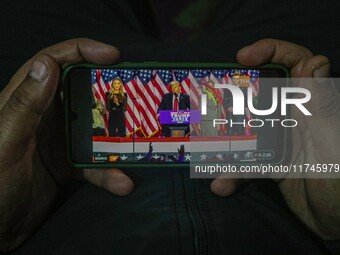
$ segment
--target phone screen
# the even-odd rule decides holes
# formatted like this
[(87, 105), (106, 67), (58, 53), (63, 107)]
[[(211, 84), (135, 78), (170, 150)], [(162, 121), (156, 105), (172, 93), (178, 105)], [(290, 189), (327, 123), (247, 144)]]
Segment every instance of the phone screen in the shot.
[[(272, 69), (222, 68), (216, 68), (75, 68), (67, 77), (68, 126), (72, 161), (82, 164), (86, 164), (167, 163), (185, 164), (201, 162), (221, 161), (233, 163), (256, 162), (272, 162), (281, 160), (283, 155), (284, 134), (282, 127), (264, 124), (265, 120), (251, 112), (250, 102), (254, 109), (270, 109), (272, 98), (271, 86), (265, 78), (270, 77), (281, 78), (286, 76), (282, 69)], [(269, 118), (278, 120), (282, 117), (275, 111)]]

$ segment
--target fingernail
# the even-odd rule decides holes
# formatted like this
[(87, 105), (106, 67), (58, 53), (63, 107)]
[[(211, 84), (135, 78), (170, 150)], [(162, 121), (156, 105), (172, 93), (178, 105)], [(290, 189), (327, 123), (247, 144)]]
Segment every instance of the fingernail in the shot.
[(44, 62), (43, 62), (39, 60), (35, 60), (32, 65), (30, 70), (29, 75), (32, 79), (37, 81), (40, 82), (44, 80), (47, 76), (48, 72), (47, 67)]
[(325, 78), (329, 77), (330, 64), (329, 63), (325, 63), (327, 64), (324, 64), (319, 67), (314, 69), (313, 73), (313, 77), (316, 78)]
[(239, 50), (239, 54), (244, 54), (245, 52), (245, 50), (246, 52), (249, 47), (250, 49), (250, 45), (248, 45)]

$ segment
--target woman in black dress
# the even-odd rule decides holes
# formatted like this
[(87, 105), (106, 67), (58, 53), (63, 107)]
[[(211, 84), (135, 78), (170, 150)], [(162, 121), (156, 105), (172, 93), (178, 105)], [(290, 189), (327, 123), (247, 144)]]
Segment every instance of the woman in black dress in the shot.
[(106, 106), (109, 113), (108, 125), (109, 133), (109, 137), (125, 137), (126, 135), (125, 110), (126, 111), (127, 96), (123, 89), (123, 83), (121, 79), (117, 78), (112, 80), (111, 90), (106, 94)]

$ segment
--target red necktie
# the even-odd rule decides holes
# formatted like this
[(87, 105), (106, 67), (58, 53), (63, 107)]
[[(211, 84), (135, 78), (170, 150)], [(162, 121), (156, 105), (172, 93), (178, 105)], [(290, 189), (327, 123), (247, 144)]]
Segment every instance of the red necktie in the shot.
[(175, 94), (174, 105), (174, 111), (178, 111), (178, 98)]

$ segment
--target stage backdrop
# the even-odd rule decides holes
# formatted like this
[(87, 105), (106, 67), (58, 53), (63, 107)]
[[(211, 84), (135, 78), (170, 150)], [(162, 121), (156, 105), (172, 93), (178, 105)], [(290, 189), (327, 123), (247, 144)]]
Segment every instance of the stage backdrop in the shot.
[[(191, 105), (193, 109), (200, 109), (200, 96), (203, 92), (203, 88), (209, 79), (216, 83), (226, 83), (231, 84), (232, 76), (236, 70), (153, 70), (147, 69), (143, 70), (123, 69), (92, 69), (92, 85), (95, 93), (95, 97), (103, 102), (106, 107), (106, 94), (111, 88), (112, 79), (119, 78), (123, 81), (124, 89), (128, 96), (127, 109), (125, 113), (126, 125), (126, 132), (128, 136), (134, 134), (138, 137), (148, 137), (159, 136), (161, 128), (157, 118), (157, 111), (163, 95), (170, 92), (169, 82), (176, 80), (181, 83), (182, 93), (190, 95)], [(258, 95), (259, 83), (259, 70), (237, 70), (239, 76), (249, 77), (249, 86), (252, 88), (254, 97)], [(215, 89), (211, 91), (222, 107), (223, 90), (222, 89)], [(226, 109), (221, 107), (220, 114), (222, 119), (226, 117)], [(108, 113), (106, 112), (104, 115), (107, 130)], [(227, 132), (224, 124), (224, 128), (220, 131), (222, 135)], [(195, 130), (196, 126), (192, 124), (190, 129)], [(247, 118), (251, 118), (248, 111)]]

